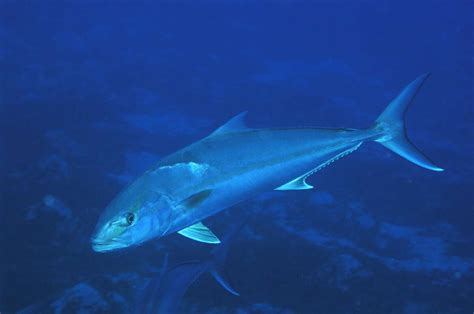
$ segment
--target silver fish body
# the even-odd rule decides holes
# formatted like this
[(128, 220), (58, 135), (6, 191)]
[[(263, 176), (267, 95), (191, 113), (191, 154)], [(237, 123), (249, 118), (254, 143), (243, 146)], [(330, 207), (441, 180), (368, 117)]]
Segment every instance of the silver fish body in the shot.
[(376, 141), (408, 160), (424, 168), (435, 171), (442, 171), (412, 145), (406, 137), (404, 125), (404, 116), (407, 108), (427, 78), (427, 74), (421, 76), (408, 85), (387, 107), (375, 122), (372, 128), (364, 130), (339, 128), (335, 129), (324, 128), (248, 129), (243, 122), (244, 114), (238, 115), (209, 136), (164, 158), (126, 188), (111, 202), (102, 215), (92, 238), (92, 246), (95, 251), (104, 252), (139, 244), (153, 238), (160, 237), (176, 232), (198, 241), (210, 243), (219, 243), (219, 239), (200, 221), (241, 201), (268, 190), (301, 190), (313, 188), (305, 180), (310, 175), (355, 150), (365, 141)]

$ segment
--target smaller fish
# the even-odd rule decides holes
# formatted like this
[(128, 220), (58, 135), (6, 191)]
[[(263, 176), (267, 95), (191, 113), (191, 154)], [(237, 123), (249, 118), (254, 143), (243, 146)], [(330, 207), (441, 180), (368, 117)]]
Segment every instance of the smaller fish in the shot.
[(213, 250), (210, 258), (203, 261), (190, 261), (179, 264), (167, 270), (168, 260), (168, 255), (166, 255), (163, 263), (162, 272), (156, 279), (151, 280), (138, 300), (133, 313), (140, 314), (165, 313), (167, 314), (178, 313), (179, 305), (188, 288), (205, 272), (209, 272), (222, 287), (235, 296), (239, 296), (239, 294), (231, 285), (224, 271), (224, 266), (229, 248), (235, 237), (245, 223), (240, 223), (235, 225), (219, 245)]

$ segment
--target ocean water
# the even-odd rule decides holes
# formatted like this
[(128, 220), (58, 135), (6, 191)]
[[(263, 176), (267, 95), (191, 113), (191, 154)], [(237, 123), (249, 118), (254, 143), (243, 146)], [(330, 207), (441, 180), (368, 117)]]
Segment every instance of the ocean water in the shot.
[[(0, 0), (0, 201), (0, 313), (146, 313), (147, 302), (160, 301), (166, 293), (183, 291), (184, 296), (176, 299), (179, 313), (468, 313), (474, 312), (474, 104), (473, 1), (397, 1), (393, 0), (283, 1), (18, 1)], [(100, 213), (124, 186), (161, 158), (204, 137), (238, 113), (248, 110), (248, 124), (254, 128), (307, 126), (369, 128), (378, 115), (406, 84), (427, 71), (432, 73), (406, 114), (407, 133), (413, 142), (445, 172), (434, 172), (415, 166), (376, 143), (369, 143), (307, 179), (314, 189), (302, 191), (268, 191), (206, 219), (205, 223), (221, 238), (245, 216), (247, 222), (231, 241), (224, 269), (240, 296), (229, 294), (205, 271), (194, 281), (183, 279), (185, 261), (208, 261), (213, 245), (200, 243), (175, 234), (134, 247), (109, 253), (93, 252), (90, 240)]]

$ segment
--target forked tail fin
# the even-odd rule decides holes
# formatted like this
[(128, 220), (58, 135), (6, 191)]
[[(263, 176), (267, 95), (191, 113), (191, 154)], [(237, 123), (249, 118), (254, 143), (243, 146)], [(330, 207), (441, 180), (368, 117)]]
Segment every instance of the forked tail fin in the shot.
[(443, 171), (443, 169), (437, 166), (410, 142), (406, 134), (404, 117), (408, 107), (413, 100), (423, 84), (431, 74), (427, 73), (420, 76), (404, 88), (396, 98), (392, 100), (375, 122), (373, 130), (380, 134), (375, 140), (394, 152), (417, 165), (430, 170), (437, 171)]
[(239, 293), (235, 290), (231, 284), (229, 279), (225, 271), (224, 266), (229, 249), (236, 236), (242, 228), (247, 221), (247, 217), (245, 216), (240, 220), (232, 225), (230, 229), (222, 241), (212, 252), (212, 258), (213, 256), (210, 272), (211, 274), (220, 285), (230, 293), (239, 297)]

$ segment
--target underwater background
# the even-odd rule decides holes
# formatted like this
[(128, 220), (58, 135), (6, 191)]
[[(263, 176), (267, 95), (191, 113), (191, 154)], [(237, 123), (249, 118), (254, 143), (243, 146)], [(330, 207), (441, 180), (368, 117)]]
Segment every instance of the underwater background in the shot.
[(247, 110), (250, 127), (282, 126), (369, 127), (386, 105), (408, 83), (424, 72), (433, 73), (406, 114), (409, 138), (446, 171), (433, 173), (410, 163), (372, 142), (308, 179), (315, 189), (306, 191), (272, 191), (240, 204), (205, 220), (217, 235), (224, 235), (235, 221), (250, 217), (230, 248), (225, 269), (241, 297), (230, 295), (206, 273), (195, 281), (180, 302), (180, 313), (470, 313), (474, 312), (474, 93), (473, 1), (345, 1), (89, 1), (0, 1), (0, 168), (1, 177), (0, 260), (0, 313), (130, 313), (142, 303), (147, 284), (159, 276), (166, 255), (170, 265), (206, 258), (212, 246), (173, 235), (122, 251), (103, 254), (93, 252), (89, 241), (99, 215), (111, 200), (128, 182), (166, 155), (208, 135), (234, 115)]

